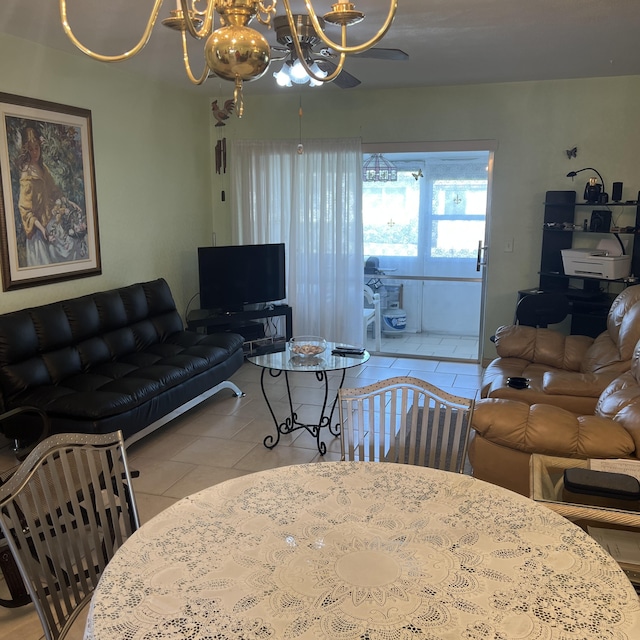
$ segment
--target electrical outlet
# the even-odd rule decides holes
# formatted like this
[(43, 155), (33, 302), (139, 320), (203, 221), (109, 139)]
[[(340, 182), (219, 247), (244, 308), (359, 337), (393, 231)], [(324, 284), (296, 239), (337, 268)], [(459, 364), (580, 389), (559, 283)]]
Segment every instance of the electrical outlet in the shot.
[(504, 248), (504, 252), (513, 252), (514, 248), (514, 238), (510, 238), (505, 241)]

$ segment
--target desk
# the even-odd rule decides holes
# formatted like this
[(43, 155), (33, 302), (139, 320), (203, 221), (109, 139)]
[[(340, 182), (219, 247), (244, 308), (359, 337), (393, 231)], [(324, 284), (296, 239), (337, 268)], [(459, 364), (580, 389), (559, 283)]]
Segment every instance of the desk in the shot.
[(181, 500), (140, 528), (117, 553), (102, 576), (88, 615), (85, 640), (203, 640), (207, 639), (404, 640), (504, 639), (535, 640), (604, 639), (637, 640), (640, 627), (640, 600), (619, 566), (586, 533), (557, 514), (520, 495), (464, 475), (409, 465), (359, 462), (327, 462), (278, 468), (229, 480)]
[[(326, 445), (321, 439), (322, 428), (326, 427), (333, 436), (341, 435), (339, 425), (333, 425), (333, 417), (336, 408), (338, 391), (330, 398), (328, 373), (334, 371), (342, 371), (338, 390), (343, 385), (347, 369), (363, 364), (369, 360), (370, 354), (365, 350), (362, 355), (350, 357), (337, 356), (332, 353), (337, 343), (328, 342), (325, 352), (317, 356), (307, 357), (291, 354), (288, 346), (282, 351), (256, 356), (247, 357), (248, 361), (262, 368), (261, 381), (262, 393), (275, 425), (276, 436), (269, 435), (265, 437), (264, 444), (269, 450), (277, 445), (281, 435), (288, 434), (300, 429), (306, 429), (316, 440), (318, 450), (321, 455), (326, 454)], [(293, 405), (289, 381), (289, 372), (301, 372), (314, 373), (318, 381), (324, 385), (324, 401), (315, 424), (300, 423)], [(290, 414), (282, 421), (278, 419), (269, 400), (264, 380), (267, 374), (274, 378), (284, 373)]]

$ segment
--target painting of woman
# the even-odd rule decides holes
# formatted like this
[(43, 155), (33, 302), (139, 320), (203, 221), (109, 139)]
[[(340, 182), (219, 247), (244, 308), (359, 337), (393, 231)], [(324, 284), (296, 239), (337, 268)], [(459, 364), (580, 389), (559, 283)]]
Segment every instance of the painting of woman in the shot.
[(3, 291), (100, 274), (101, 268), (90, 110), (23, 97), (0, 92), (0, 276)]
[(24, 131), (22, 139), (22, 151), (17, 160), (20, 170), (18, 207), (22, 224), (26, 235), (25, 246), (27, 266), (39, 266), (69, 260), (81, 259), (83, 253), (81, 239), (72, 230), (75, 225), (70, 228), (65, 228), (64, 220), (75, 213), (81, 218), (82, 214), (80, 207), (65, 197), (43, 161), (41, 139), (35, 127), (27, 127)]

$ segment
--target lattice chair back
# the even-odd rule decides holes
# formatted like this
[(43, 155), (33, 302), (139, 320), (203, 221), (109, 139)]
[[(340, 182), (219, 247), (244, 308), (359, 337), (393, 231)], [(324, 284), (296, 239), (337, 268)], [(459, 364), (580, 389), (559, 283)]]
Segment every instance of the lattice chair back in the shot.
[(140, 524), (121, 432), (103, 435), (65, 434), (50, 436), (35, 447), (13, 475), (0, 489), (0, 526), (39, 615), (47, 640), (57, 640), (64, 637), (84, 604), (89, 600), (105, 567), (116, 551)]
[(339, 409), (341, 429), (341, 460), (392, 462), (424, 466), (462, 473), (464, 469), (475, 398), (470, 399), (449, 394), (422, 380), (412, 377), (395, 377), (359, 388), (344, 388), (339, 390)]

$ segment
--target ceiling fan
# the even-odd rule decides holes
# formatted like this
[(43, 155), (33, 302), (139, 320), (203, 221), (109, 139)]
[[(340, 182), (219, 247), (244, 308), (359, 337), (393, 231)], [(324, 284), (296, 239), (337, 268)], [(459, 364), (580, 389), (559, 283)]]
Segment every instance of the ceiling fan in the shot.
[[(330, 59), (337, 56), (331, 49), (324, 47), (318, 50), (313, 49), (323, 42), (316, 33), (308, 15), (294, 15), (297, 31), (299, 35), (298, 39), (306, 60), (318, 75), (326, 75), (334, 71), (338, 66)], [(271, 46), (272, 50), (287, 53), (283, 56), (271, 58), (275, 60), (285, 60), (290, 70), (284, 75), (290, 77), (296, 83), (296, 70), (301, 84), (310, 80), (299, 61), (296, 68), (297, 55), (288, 20), (286, 15), (274, 17), (274, 28), (277, 41), (281, 46)], [(393, 49), (373, 47), (359, 54), (353, 54), (354, 57), (371, 58), (381, 60), (408, 60), (408, 54), (399, 49)], [(361, 84), (360, 80), (344, 70), (332, 81), (339, 87), (344, 89), (356, 87)], [(319, 17), (320, 26), (324, 27), (324, 21)], [(311, 85), (321, 83), (314, 83), (311, 78)], [(274, 74), (279, 82), (278, 74)]]

